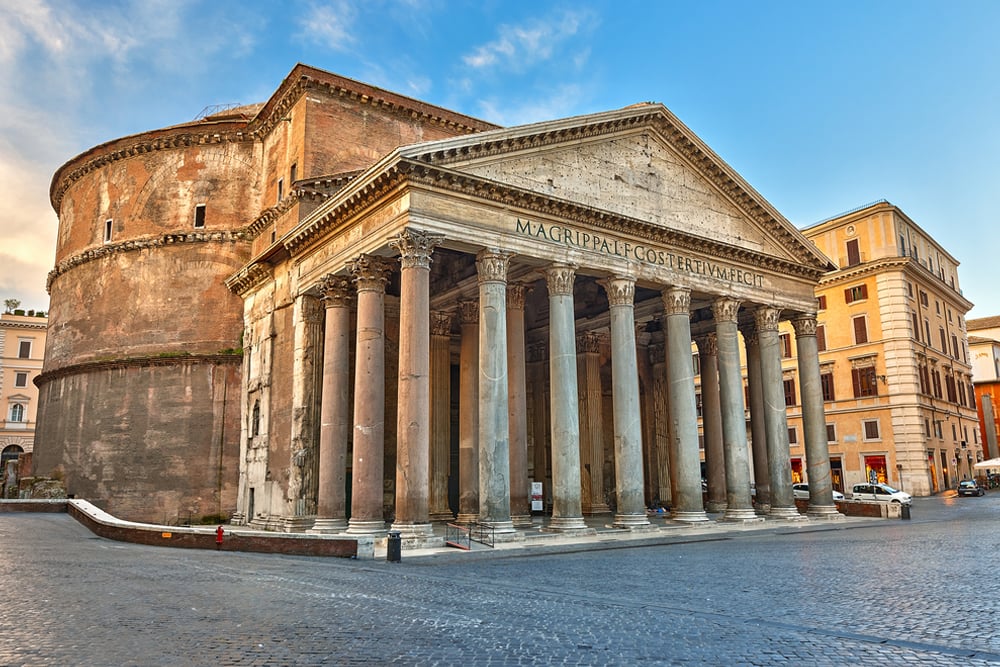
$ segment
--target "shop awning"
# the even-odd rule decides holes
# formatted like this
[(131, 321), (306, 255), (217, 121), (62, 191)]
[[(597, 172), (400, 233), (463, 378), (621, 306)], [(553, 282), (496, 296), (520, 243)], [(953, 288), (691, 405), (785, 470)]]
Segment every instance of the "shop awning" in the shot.
[(1000, 458), (992, 458), (994, 459), (985, 460), (974, 465), (974, 469), (987, 469), (991, 468), (1000, 469)]

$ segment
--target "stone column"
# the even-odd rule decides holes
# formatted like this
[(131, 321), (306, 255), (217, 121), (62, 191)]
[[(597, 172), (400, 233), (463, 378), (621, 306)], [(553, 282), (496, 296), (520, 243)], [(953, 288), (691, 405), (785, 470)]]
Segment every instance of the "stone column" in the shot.
[(588, 531), (582, 515), (580, 465), (580, 443), (578, 405), (578, 386), (575, 347), (575, 316), (573, 298), (575, 267), (562, 264), (553, 264), (546, 270), (550, 314), (549, 333), (551, 447), (551, 457), (553, 496), (552, 516), (546, 530), (563, 532)]
[(534, 343), (528, 347), (528, 356), (530, 365), (532, 396), (532, 435), (533, 449), (532, 453), (533, 471), (532, 481), (543, 483), (543, 498), (551, 497), (550, 484), (547, 480), (548, 458), (547, 454), (549, 426), (548, 413), (548, 402), (545, 389), (547, 380), (546, 374), (547, 364), (545, 345), (541, 343)]
[(435, 521), (450, 521), (454, 519), (448, 500), (448, 480), (450, 468), (451, 420), (451, 360), (450, 353), (452, 312), (431, 312), (431, 441), (430, 482), (430, 520)]
[(429, 278), (431, 258), (434, 246), (440, 242), (440, 237), (407, 228), (390, 241), (390, 246), (400, 251), (400, 303), (397, 411), (396, 508), (392, 528), (401, 532), (403, 538), (425, 539), (434, 536), (429, 517), (430, 415), (430, 343)]
[(510, 503), (511, 521), (515, 527), (531, 527), (530, 486), (528, 471), (526, 373), (526, 352), (524, 314), (526, 287), (522, 284), (514, 284), (507, 287), (507, 357), (509, 389), (508, 393), (510, 460)]
[(751, 323), (743, 325), (742, 331), (745, 343), (747, 366), (747, 379), (751, 422), (752, 454), (755, 487), (756, 491), (755, 509), (758, 514), (766, 515), (770, 509), (770, 479), (768, 463), (764, 400), (762, 390), (760, 365), (759, 342), (755, 326)]
[(479, 517), (479, 339), (479, 303), (474, 301), (461, 301), (459, 305), (461, 331), (460, 354), (459, 478), (460, 498), (457, 522), (465, 524), (476, 523)]
[(780, 308), (761, 306), (755, 310), (755, 319), (759, 346), (762, 390), (765, 408), (765, 420), (771, 499), (770, 518), (796, 519), (805, 518), (799, 514), (795, 505), (791, 485), (791, 472), (786, 411), (784, 396), (780, 343), (778, 329), (780, 314)]
[(727, 506), (723, 521), (754, 522), (764, 520), (756, 515), (752, 505), (750, 491), (750, 469), (746, 436), (746, 425), (737, 320), (739, 301), (727, 298), (718, 298), (713, 303), (713, 313), (715, 321), (718, 350), (718, 364), (727, 490)]
[(346, 507), (346, 467), (350, 428), (350, 346), (350, 309), (353, 302), (352, 286), (349, 277), (327, 274), (319, 285), (326, 310), (319, 458), (317, 518), (309, 532), (318, 533), (336, 533), (347, 529)]
[(577, 335), (576, 340), (580, 432), (581, 490), (581, 504), (583, 513), (589, 515), (610, 513), (610, 508), (605, 500), (603, 467), (604, 463), (603, 424), (603, 392), (601, 382), (600, 355), (601, 336), (592, 330)]
[(515, 533), (510, 510), (510, 471), (507, 354), (506, 307), (506, 283), (510, 254), (496, 249), (485, 249), (477, 255), (480, 307), (479, 362), (479, 456), (480, 522), (492, 527), (496, 533)]
[(655, 445), (659, 486), (657, 496), (662, 506), (670, 505), (672, 500), (671, 483), (670, 442), (668, 404), (667, 372), (665, 361), (665, 342), (661, 340), (650, 345), (649, 349), (650, 359), (653, 366), (654, 382), (653, 386)]
[(986, 436), (986, 447), (987, 459), (999, 458), (996, 426), (996, 421), (992, 405), (991, 395), (983, 392), (980, 396), (981, 409), (983, 417), (983, 426)]
[(649, 526), (644, 499), (642, 453), (642, 428), (639, 395), (638, 366), (635, 333), (634, 304), (635, 279), (630, 277), (617, 276), (601, 282), (609, 299), (612, 358), (612, 388), (617, 506), (613, 526), (632, 529)]
[(316, 467), (318, 462), (319, 406), (322, 366), (317, 363), (323, 346), (322, 318), (323, 309), (318, 298), (308, 293), (295, 297), (293, 316), (294, 328), (294, 345), (292, 391), (291, 465), (289, 469), (288, 497), (293, 503), (291, 515), (283, 518), (282, 529), (289, 532), (299, 532), (310, 528), (315, 518), (317, 486)]
[(802, 410), (804, 438), (810, 496), (807, 513), (811, 518), (827, 518), (840, 519), (844, 516), (838, 512), (833, 499), (833, 490), (826, 430), (824, 404), (816, 334), (817, 323), (815, 315), (802, 315), (791, 320), (795, 331)]
[(357, 320), (351, 516), (348, 523), (347, 533), (381, 536), (385, 535), (383, 504), (384, 468), (385, 356), (384, 305), (385, 288), (391, 269), (391, 264), (382, 258), (370, 255), (363, 255), (349, 265), (357, 287)]
[(698, 451), (697, 412), (691, 354), (690, 309), (690, 289), (671, 287), (663, 293), (666, 331), (669, 410), (674, 443), (670, 460), (675, 483), (673, 489), (674, 501), (671, 511), (673, 519), (686, 522), (708, 521), (702, 502), (700, 463)]
[(726, 509), (726, 466), (723, 442), (723, 426), (720, 399), (717, 338), (715, 333), (709, 333), (695, 338), (699, 353), (699, 361), (701, 382), (702, 418), (707, 484), (706, 511), (719, 512)]

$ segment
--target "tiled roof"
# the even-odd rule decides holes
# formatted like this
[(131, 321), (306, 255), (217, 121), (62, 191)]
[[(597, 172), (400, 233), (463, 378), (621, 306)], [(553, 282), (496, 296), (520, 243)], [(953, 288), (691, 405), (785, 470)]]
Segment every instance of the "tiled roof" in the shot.
[(968, 331), (986, 329), (1000, 327), (1000, 316), (991, 316), (989, 317), (972, 319), (966, 320), (966, 327)]

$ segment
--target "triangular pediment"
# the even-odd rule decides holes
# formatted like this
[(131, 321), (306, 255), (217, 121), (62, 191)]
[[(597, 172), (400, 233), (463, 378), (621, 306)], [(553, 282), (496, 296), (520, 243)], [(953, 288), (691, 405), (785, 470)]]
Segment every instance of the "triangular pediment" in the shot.
[(476, 134), (466, 137), (402, 148), (400, 155), (501, 184), (674, 231), (772, 257), (825, 269), (829, 263), (796, 229), (660, 104), (645, 104), (611, 112)]

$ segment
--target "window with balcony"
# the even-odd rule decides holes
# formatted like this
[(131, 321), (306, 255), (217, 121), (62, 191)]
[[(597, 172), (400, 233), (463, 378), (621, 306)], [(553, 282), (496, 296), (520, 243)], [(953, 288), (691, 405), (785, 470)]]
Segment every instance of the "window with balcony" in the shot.
[(859, 239), (851, 239), (846, 242), (847, 262), (847, 266), (858, 266), (861, 262), (861, 256), (859, 244)]

